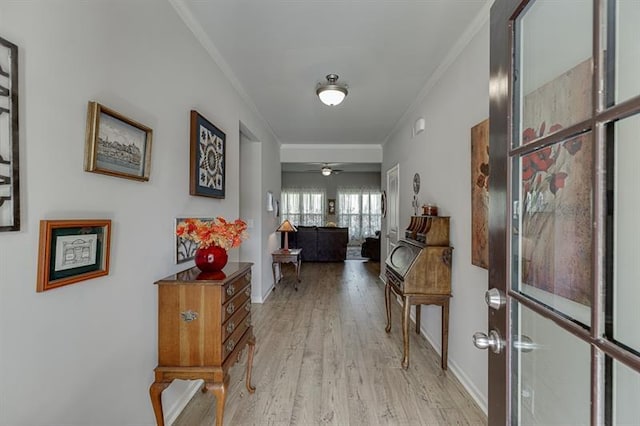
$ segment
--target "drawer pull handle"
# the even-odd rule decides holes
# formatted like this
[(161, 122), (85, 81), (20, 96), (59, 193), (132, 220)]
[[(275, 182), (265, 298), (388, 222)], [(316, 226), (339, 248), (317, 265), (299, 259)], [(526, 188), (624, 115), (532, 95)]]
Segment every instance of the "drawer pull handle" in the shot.
[(250, 303), (246, 305), (245, 306), (245, 310), (248, 312), (250, 312), (251, 308), (251, 304)]
[(231, 284), (226, 290), (226, 294), (229, 296), (233, 296), (235, 293), (235, 288), (233, 284)]
[(226, 327), (226, 330), (228, 334), (232, 333), (235, 328), (235, 326), (234, 322), (230, 321)]
[(235, 311), (235, 307), (233, 302), (227, 306), (226, 311), (229, 315), (233, 314)]
[(246, 327), (250, 327), (251, 325), (251, 320), (252, 319), (248, 318), (245, 323)]
[(180, 315), (183, 321), (188, 323), (189, 322), (196, 320), (198, 317), (198, 313), (194, 311), (190, 310), (182, 312), (181, 311)]
[(248, 287), (245, 291), (245, 295), (248, 297), (252, 296), (251, 295), (251, 287)]
[(247, 282), (251, 282), (251, 279), (252, 277), (250, 272), (246, 274), (245, 277), (245, 281)]
[(230, 339), (226, 344), (225, 348), (227, 353), (232, 352), (236, 344), (233, 340), (234, 339)]
[(450, 267), (452, 262), (452, 249), (450, 248), (448, 248), (444, 250), (442, 254), (442, 261), (445, 266)]

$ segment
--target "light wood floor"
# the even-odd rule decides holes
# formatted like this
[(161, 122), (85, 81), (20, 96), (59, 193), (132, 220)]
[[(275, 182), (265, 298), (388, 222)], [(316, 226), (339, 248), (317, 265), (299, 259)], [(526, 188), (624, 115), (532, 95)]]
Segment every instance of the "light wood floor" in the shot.
[[(360, 261), (347, 261), (343, 263), (305, 263), (302, 267), (302, 281), (297, 292), (293, 290), (292, 271), (285, 268), (285, 278), (265, 303), (252, 305), (252, 320), (257, 341), (253, 371), (253, 382), (257, 389), (254, 395), (248, 394), (244, 385), (246, 355), (232, 368), (224, 420), (226, 425), (486, 425), (486, 417), (452, 374), (441, 371), (439, 357), (423, 337), (412, 332), (410, 366), (407, 371), (401, 370), (402, 342), (400, 323), (401, 307), (395, 304), (392, 314), (393, 327), (390, 334), (385, 333), (384, 286), (378, 278), (380, 264)], [(174, 425), (179, 426), (214, 425), (214, 396), (198, 392)]]

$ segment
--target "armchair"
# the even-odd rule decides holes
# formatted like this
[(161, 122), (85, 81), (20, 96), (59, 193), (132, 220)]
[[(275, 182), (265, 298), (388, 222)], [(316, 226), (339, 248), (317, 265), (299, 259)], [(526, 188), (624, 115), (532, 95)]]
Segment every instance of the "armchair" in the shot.
[(361, 256), (366, 257), (374, 261), (380, 261), (380, 231), (376, 231), (375, 237), (367, 237), (362, 244), (361, 249)]

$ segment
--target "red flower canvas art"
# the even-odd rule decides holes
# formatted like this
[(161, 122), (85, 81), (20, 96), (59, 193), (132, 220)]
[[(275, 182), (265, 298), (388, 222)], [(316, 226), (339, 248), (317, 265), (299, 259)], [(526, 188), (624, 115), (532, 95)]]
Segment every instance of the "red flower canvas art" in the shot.
[[(584, 133), (563, 141), (539, 148), (521, 157), (520, 164), (520, 201), (521, 215), (520, 250), (522, 283), (547, 292), (549, 297), (561, 297), (586, 306), (591, 306), (592, 300), (592, 176), (592, 138), (590, 133)], [(521, 140), (525, 144), (558, 131), (580, 120), (585, 108), (590, 108), (590, 62), (586, 61), (572, 70), (525, 96)]]

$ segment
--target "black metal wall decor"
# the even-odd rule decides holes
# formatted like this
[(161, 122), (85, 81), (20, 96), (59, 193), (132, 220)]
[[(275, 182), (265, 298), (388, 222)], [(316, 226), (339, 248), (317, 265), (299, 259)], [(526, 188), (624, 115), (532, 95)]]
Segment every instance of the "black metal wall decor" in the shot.
[(19, 172), (19, 137), (18, 114), (18, 47), (0, 36), (0, 231), (18, 231), (20, 227)]

